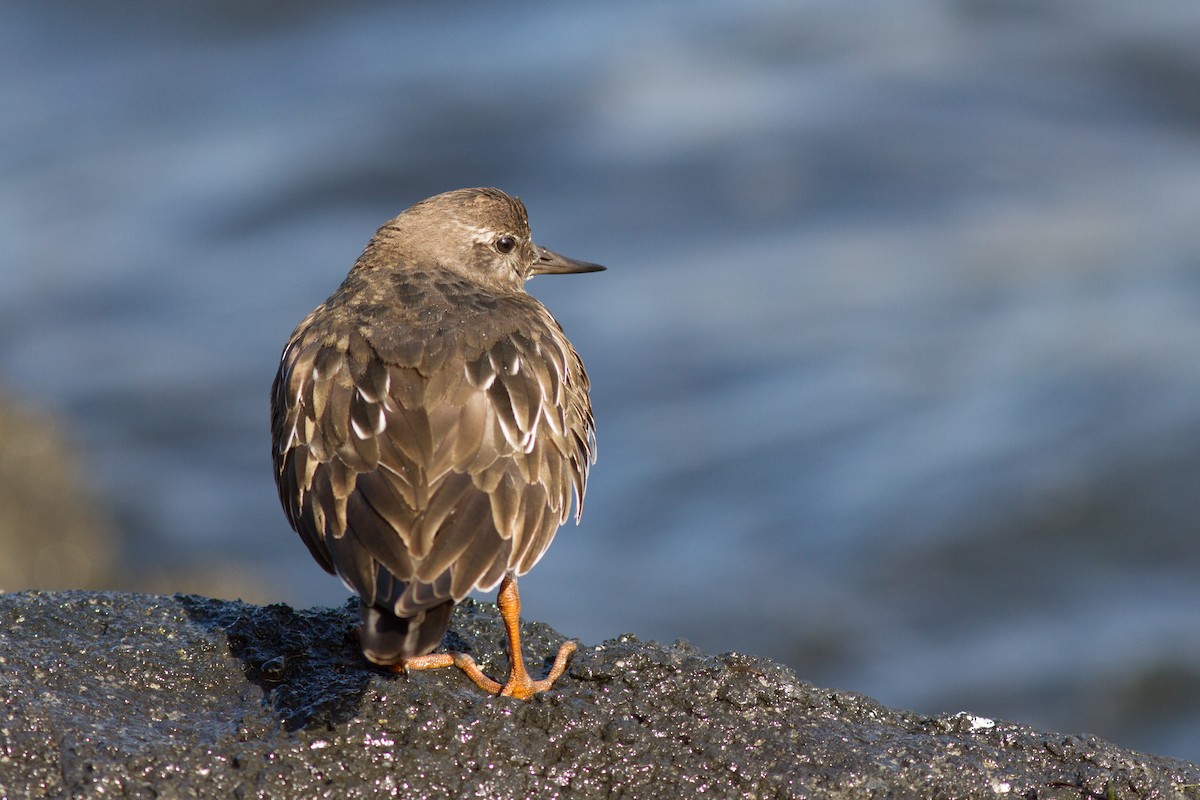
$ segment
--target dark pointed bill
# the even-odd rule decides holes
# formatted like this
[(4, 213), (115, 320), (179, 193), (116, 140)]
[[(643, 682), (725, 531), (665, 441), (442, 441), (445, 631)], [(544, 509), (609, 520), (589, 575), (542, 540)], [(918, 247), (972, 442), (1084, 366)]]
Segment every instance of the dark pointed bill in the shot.
[(568, 258), (539, 245), (535, 245), (539, 256), (538, 260), (533, 264), (530, 270), (530, 275), (581, 273), (603, 271), (606, 267), (596, 264)]

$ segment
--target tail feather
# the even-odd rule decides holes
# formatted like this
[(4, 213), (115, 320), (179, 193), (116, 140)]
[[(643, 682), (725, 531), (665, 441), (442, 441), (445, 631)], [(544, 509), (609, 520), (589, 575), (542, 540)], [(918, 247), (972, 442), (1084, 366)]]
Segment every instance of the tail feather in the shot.
[(381, 607), (360, 602), (360, 611), (362, 622), (360, 633), (360, 644), (365, 657), (372, 662), (384, 666), (399, 665), (404, 659), (426, 654), (438, 647), (447, 631), (454, 602), (449, 601), (420, 611), (410, 617), (398, 617), (389, 610)]

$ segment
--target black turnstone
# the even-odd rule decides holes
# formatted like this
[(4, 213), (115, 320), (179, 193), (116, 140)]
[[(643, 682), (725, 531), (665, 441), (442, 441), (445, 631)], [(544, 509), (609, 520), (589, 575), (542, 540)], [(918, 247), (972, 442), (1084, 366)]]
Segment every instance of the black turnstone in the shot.
[[(275, 478), (287, 518), (321, 566), (340, 577), (360, 597), (362, 650), (369, 661), (401, 671), (457, 665), (486, 691), (524, 699), (549, 688), (564, 670), (576, 642), (564, 642), (546, 679), (533, 681), (526, 672), (519, 639), (517, 577), (535, 566), (574, 507), (578, 521), (595, 444), (588, 378), (581, 360), (548, 310), (523, 289), (533, 275), (599, 271), (605, 267), (563, 257), (534, 243), (522, 201), (493, 188), (450, 191), (415, 204), (378, 229), (340, 287), (298, 325), (285, 346), (272, 391), (272, 431)], [(466, 654), (430, 654), (443, 640), (453, 607), (473, 590), (489, 590), (500, 584), (498, 604), (507, 631), (512, 669), (505, 685), (489, 679)]]

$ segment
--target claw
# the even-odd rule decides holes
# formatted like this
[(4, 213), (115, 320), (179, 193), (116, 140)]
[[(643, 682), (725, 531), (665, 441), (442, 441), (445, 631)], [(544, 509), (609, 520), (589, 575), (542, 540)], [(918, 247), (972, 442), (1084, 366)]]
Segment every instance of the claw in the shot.
[(503, 685), (484, 674), (472, 657), (464, 653), (422, 655), (406, 659), (392, 669), (406, 673), (412, 670), (418, 670), (457, 666), (478, 686), (486, 692), (526, 700), (538, 693), (549, 690), (557, 679), (565, 672), (570, 655), (578, 649), (577, 640), (568, 640), (561, 645), (551, 668), (544, 679), (534, 681), (526, 670), (520, 639), (519, 621), (520, 603), (516, 579), (507, 575), (500, 586), (498, 604), (507, 635), (510, 660), (510, 672), (507, 682)]

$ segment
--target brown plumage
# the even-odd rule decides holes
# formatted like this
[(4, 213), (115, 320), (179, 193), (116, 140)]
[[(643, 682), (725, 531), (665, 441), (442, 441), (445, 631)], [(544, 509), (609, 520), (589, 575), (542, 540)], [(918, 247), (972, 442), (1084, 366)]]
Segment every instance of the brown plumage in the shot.
[[(384, 665), (415, 669), (457, 663), (490, 691), (499, 689), (462, 656), (425, 656), (441, 643), (453, 605), (475, 589), (488, 590), (503, 582), (501, 602), (515, 632), (516, 577), (534, 567), (570, 513), (573, 492), (577, 520), (594, 451), (594, 428), (584, 365), (551, 314), (522, 288), (536, 274), (596, 271), (604, 268), (565, 258), (532, 243), (524, 204), (496, 189), (465, 189), (432, 197), (411, 207), (379, 229), (336, 292), (302, 321), (286, 344), (272, 391), (272, 440), (277, 486), (287, 517), (318, 562), (361, 596), (361, 645), (368, 660)], [(504, 693), (527, 696), (548, 686), (525, 679), (518, 641), (510, 641), (513, 671)]]

